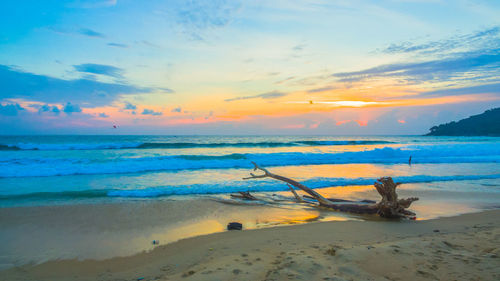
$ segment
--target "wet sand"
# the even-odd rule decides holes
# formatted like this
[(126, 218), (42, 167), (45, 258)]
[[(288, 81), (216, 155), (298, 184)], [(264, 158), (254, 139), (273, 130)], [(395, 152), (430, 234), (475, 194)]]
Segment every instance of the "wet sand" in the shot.
[(354, 221), (324, 222), (253, 230), (224, 232), (185, 239), (174, 243), (158, 246), (154, 250), (130, 256), (99, 260), (66, 260), (50, 261), (36, 266), (23, 266), (0, 271), (0, 280), (500, 280), (500, 230), (499, 209), (483, 212), (423, 221)]
[(338, 220), (355, 219), (346, 214), (323, 212), (314, 208), (309, 208), (295, 204), (272, 206), (254, 203), (242, 205), (223, 204), (208, 198), (195, 198), (189, 199), (127, 202), (118, 203), (64, 205), (0, 208), (0, 270), (10, 267), (59, 259), (103, 259), (121, 256), (128, 256), (153, 249), (156, 245), (151, 244), (153, 240), (159, 240), (161, 246), (181, 239), (224, 231), (228, 221), (241, 221), (247, 229), (251, 229), (282, 225), (303, 223), (320, 220)]
[[(228, 222), (235, 221), (242, 222), (246, 230), (314, 222), (357, 220), (378, 220), (378, 216), (364, 216), (328, 211), (293, 202), (290, 192), (264, 192), (253, 194), (268, 201), (279, 200), (276, 204), (257, 202), (237, 202), (229, 199), (229, 195), (174, 196), (156, 200), (135, 199), (112, 202), (107, 201), (43, 206), (25, 206), (0, 208), (0, 270), (28, 264), (36, 265), (47, 261), (75, 259), (82, 260), (91, 259), (100, 260), (118, 257), (131, 256), (158, 247), (151, 242), (156, 239), (163, 245), (187, 238), (214, 233), (223, 232)], [(430, 183), (423, 184), (406, 184), (399, 187), (400, 197), (417, 197), (421, 198), (410, 208), (416, 212), (419, 220), (455, 216), (460, 214), (477, 212), (498, 207), (498, 193), (491, 191), (466, 192), (454, 191), (452, 187), (457, 188), (456, 184), (441, 183), (437, 189)], [(366, 199), (379, 200), (379, 196), (372, 186), (325, 187), (317, 190), (328, 197), (342, 198), (354, 200)], [(468, 181), (460, 183), (459, 188), (467, 188)], [(475, 186), (479, 183), (473, 181), (468, 184)]]
[[(229, 195), (191, 196), (176, 196), (155, 200), (140, 199), (115, 202), (98, 202), (42, 206), (33, 206), (0, 208), (0, 270), (29, 263), (36, 264), (51, 260), (72, 259), (105, 259), (122, 256), (129, 256), (155, 248), (151, 241), (159, 240), (161, 245), (196, 236), (226, 231), (227, 222), (236, 221), (243, 223), (245, 229), (253, 229), (313, 222), (357, 220), (378, 220), (378, 216), (365, 216), (321, 210), (306, 204), (297, 204), (289, 192), (280, 192), (274, 193), (265, 192), (253, 194), (276, 204), (258, 202), (229, 200)], [(417, 197), (421, 199), (412, 205), (411, 210), (416, 212), (419, 220), (453, 216), (498, 207), (499, 195), (494, 192), (457, 192), (433, 188), (429, 188), (427, 184), (406, 184), (399, 187), (400, 197)], [(379, 200), (380, 197), (372, 186), (351, 186), (317, 189), (321, 193), (328, 197), (356, 200), (364, 199)]]

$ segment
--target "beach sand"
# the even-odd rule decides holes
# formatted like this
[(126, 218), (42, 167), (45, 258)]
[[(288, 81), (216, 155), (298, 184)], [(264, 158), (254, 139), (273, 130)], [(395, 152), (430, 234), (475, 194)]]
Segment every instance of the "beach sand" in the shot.
[(323, 222), (252, 230), (224, 232), (184, 239), (174, 243), (157, 246), (154, 250), (126, 257), (119, 257), (103, 260), (59, 260), (46, 262), (38, 265), (27, 265), (0, 271), (0, 280), (231, 280), (500, 280), (500, 209), (424, 221), (347, 221)]

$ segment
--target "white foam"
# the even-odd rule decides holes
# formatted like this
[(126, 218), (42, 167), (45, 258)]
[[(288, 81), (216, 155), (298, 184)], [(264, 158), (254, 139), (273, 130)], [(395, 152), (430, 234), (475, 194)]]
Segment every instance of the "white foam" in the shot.
[[(134, 197), (141, 198), (156, 197), (174, 195), (207, 194), (230, 193), (245, 190), (254, 192), (275, 191), (285, 191), (289, 189), (280, 182), (272, 181), (258, 181), (249, 182), (245, 181), (243, 182), (230, 182), (215, 184), (203, 184), (160, 187), (140, 189), (122, 190), (113, 190), (108, 192), (106, 196), (113, 197)], [(437, 176), (419, 175), (395, 177), (394, 181), (403, 183), (419, 183), (432, 182), (455, 181), (494, 179), (500, 178), (500, 174), (493, 174), (491, 175), (465, 175)], [(364, 185), (372, 185), (377, 180), (374, 178), (314, 178), (303, 181), (302, 183), (313, 189), (318, 188), (341, 186)], [(490, 192), (500, 192), (500, 188), (483, 188)]]
[(0, 177), (26, 177), (72, 175), (83, 174), (112, 174), (170, 170), (246, 168), (251, 168), (250, 161), (254, 161), (264, 166), (279, 166), (321, 164), (372, 163), (392, 164), (407, 163), (410, 156), (412, 156), (412, 163), (477, 163), (500, 162), (500, 145), (490, 143), (482, 144), (425, 145), (418, 146), (414, 145), (403, 148), (385, 148), (354, 152), (326, 153), (304, 153), (294, 152), (247, 154), (235, 154), (216, 156), (205, 155), (169, 156), (133, 158), (115, 158), (102, 161), (96, 161), (76, 159), (29, 158), (18, 159), (13, 158), (0, 161)]

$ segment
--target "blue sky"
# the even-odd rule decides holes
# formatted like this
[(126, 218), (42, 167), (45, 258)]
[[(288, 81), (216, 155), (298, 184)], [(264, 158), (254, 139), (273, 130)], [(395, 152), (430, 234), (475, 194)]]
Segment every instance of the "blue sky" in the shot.
[[(500, 104), (500, 1), (393, 0), (389, 1), (154, 1), (101, 0), (79, 1), (7, 1), (0, 3), (0, 121), (3, 134), (73, 133), (174, 134), (423, 134), (433, 125), (478, 113)], [(119, 130), (112, 130), (112, 125), (119, 125)]]

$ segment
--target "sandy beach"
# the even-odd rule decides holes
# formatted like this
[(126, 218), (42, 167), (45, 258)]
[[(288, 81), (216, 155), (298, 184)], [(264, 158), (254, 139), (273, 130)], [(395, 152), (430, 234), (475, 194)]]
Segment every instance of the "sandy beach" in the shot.
[(423, 221), (348, 221), (324, 222), (251, 230), (225, 232), (185, 239), (174, 243), (158, 246), (154, 250), (126, 257), (120, 257), (102, 260), (56, 260), (33, 266), (28, 265), (0, 271), (0, 279), (5, 280), (498, 280), (500, 276), (500, 223), (498, 219), (500, 209), (483, 212)]

